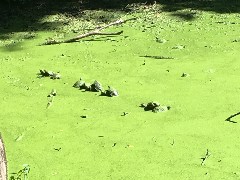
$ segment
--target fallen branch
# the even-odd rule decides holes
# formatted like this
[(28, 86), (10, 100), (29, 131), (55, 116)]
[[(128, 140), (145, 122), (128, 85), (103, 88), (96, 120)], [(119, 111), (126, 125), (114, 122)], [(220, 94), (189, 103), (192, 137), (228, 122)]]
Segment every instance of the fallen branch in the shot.
[(99, 30), (95, 31), (94, 31), (86, 33), (70, 39), (63, 41), (63, 43), (67, 43), (74, 42), (78, 40), (89, 36), (96, 35), (119, 35), (123, 33), (123, 31), (110, 33), (103, 33), (99, 32)]
[(206, 160), (208, 159), (211, 154), (210, 153), (207, 148), (207, 151), (204, 157), (200, 159), (202, 159), (201, 165), (204, 165)]
[(94, 30), (77, 36), (73, 38), (61, 41), (58, 41), (53, 39), (49, 40), (41, 45), (48, 45), (64, 43), (68, 43), (75, 42), (86, 37), (92, 36), (95, 35), (119, 35), (123, 33), (123, 31), (107, 33), (101, 32), (99, 32), (111, 26), (118, 25), (126, 22), (131, 20), (135, 20), (137, 18), (129, 18), (131, 19), (123, 20), (121, 19), (114, 22), (113, 22), (101, 27), (98, 27)]

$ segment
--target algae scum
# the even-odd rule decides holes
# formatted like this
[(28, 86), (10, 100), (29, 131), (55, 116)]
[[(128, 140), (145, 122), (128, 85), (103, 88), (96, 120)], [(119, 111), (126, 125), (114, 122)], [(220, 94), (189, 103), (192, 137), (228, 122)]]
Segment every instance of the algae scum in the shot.
[[(0, 81), (2, 86), (0, 90), (1, 106), (1, 133), (4, 139), (8, 163), (8, 176), (16, 176), (17, 171), (27, 167), (28, 179), (240, 179), (239, 128), (240, 87), (239, 83), (240, 69), (240, 45), (239, 41), (240, 17), (238, 13), (218, 13), (189, 9), (185, 9), (174, 12), (162, 12), (153, 5), (127, 14), (117, 13), (111, 16), (111, 22), (121, 18), (126, 19), (134, 17), (138, 19), (110, 27), (104, 32), (124, 32), (118, 36), (91, 36), (74, 43), (66, 43), (44, 46), (38, 46), (50, 39), (67, 39), (92, 29), (103, 24), (84, 21), (62, 14), (47, 16), (39, 20), (46, 29), (1, 34), (0, 60), (1, 76)], [(194, 18), (189, 20), (175, 14), (192, 14)], [(54, 29), (49, 28), (49, 23), (58, 24)], [(107, 97), (117, 93), (118, 97)]]

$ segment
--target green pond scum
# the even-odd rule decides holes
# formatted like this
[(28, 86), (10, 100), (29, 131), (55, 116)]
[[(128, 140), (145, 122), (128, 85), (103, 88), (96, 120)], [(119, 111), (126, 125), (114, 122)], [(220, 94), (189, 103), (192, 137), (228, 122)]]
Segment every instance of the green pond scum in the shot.
[[(101, 7), (87, 8), (81, 12), (71, 14), (66, 7), (65, 11), (54, 11), (28, 19), (27, 12), (23, 18), (10, 13), (9, 18), (0, 28), (0, 100), (0, 131), (3, 138), (7, 156), (8, 177), (36, 180), (88, 180), (101, 179), (152, 180), (217, 179), (232, 180), (240, 179), (240, 114), (240, 45), (239, 41), (240, 17), (237, 7), (227, 6), (221, 10), (216, 8), (222, 1), (215, 0), (207, 7), (189, 3), (177, 3), (168, 4), (159, 2), (147, 4), (131, 4), (111, 9)], [(118, 25), (111, 26), (101, 31), (110, 33), (124, 31), (118, 35), (95, 35), (80, 39), (75, 42), (38, 46), (50, 40), (63, 41), (93, 30), (120, 19), (137, 18)], [(86, 82), (91, 84), (95, 91), (86, 90), (79, 88)], [(157, 102), (157, 106), (146, 110), (148, 102)], [(42, 11), (47, 4), (39, 4), (35, 7)], [(144, 102), (145, 106), (139, 107)]]

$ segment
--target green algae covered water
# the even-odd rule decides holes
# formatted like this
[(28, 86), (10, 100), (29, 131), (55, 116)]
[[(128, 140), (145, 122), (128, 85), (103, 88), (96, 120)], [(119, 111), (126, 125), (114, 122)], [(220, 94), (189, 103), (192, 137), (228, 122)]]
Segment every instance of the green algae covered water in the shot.
[[(240, 116), (234, 116), (228, 121), (224, 121), (229, 117), (239, 112), (240, 103), (239, 99), (240, 89), (239, 79), (240, 73), (240, 43), (238, 42), (240, 25), (239, 14), (221, 14), (197, 11), (197, 18), (191, 21), (182, 20), (168, 13), (159, 13), (151, 19), (144, 20), (146, 14), (137, 13), (138, 20), (109, 28), (108, 32), (124, 30), (122, 35), (112, 37), (100, 36), (90, 37), (75, 43), (62, 44), (46, 46), (37, 46), (50, 37), (62, 37), (58, 30), (44, 31), (37, 31), (33, 33), (21, 32), (12, 33), (10, 39), (1, 39), (0, 56), (1, 81), (0, 95), (1, 101), (0, 130), (4, 139), (7, 156), (9, 177), (20, 170), (23, 164), (29, 164), (31, 170), (28, 175), (29, 179), (65, 179), (212, 179), (240, 179), (239, 129)], [(117, 89), (119, 93), (118, 97), (99, 96), (100, 92), (84, 92), (71, 86), (81, 77), (89, 84), (97, 80), (105, 87), (111, 86)], [(156, 101), (163, 105), (172, 106), (169, 111), (161, 113), (154, 113), (142, 110), (138, 105), (152, 101)], [(61, 79), (38, 78), (39, 68), (61, 73)], [(47, 96), (55, 88), (57, 92), (51, 107), (46, 108), (49, 100)], [(77, 34), (65, 33), (64, 38), (71, 37)], [(210, 156), (202, 163), (208, 149)], [(170, 59), (152, 58), (157, 56), (170, 57)], [(183, 72), (189, 75), (182, 77)]]

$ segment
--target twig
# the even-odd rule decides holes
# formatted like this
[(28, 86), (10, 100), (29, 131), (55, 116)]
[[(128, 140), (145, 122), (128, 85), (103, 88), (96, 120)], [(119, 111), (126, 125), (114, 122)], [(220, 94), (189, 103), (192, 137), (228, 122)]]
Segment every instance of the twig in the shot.
[(210, 153), (207, 148), (207, 151), (204, 157), (200, 159), (202, 159), (201, 165), (204, 165), (206, 160), (208, 159), (211, 154)]
[(95, 30), (82, 34), (79, 35), (73, 38), (61, 41), (58, 41), (53, 39), (49, 40), (41, 45), (50, 45), (54, 44), (67, 43), (76, 42), (76, 41), (84, 38), (87, 37), (94, 35), (119, 35), (123, 33), (123, 31), (115, 32), (108, 33), (100, 32), (101, 31), (104, 29), (108, 28), (108, 27), (121, 24), (131, 20), (135, 20), (137, 18), (129, 18), (131, 19), (124, 20), (120, 19), (114, 22), (108, 24), (104, 26), (96, 28)]
[(233, 117), (240, 115), (240, 112), (239, 112), (237, 113), (236, 113), (230, 116), (226, 119), (224, 120), (232, 123), (237, 123), (237, 122), (232, 120)]

